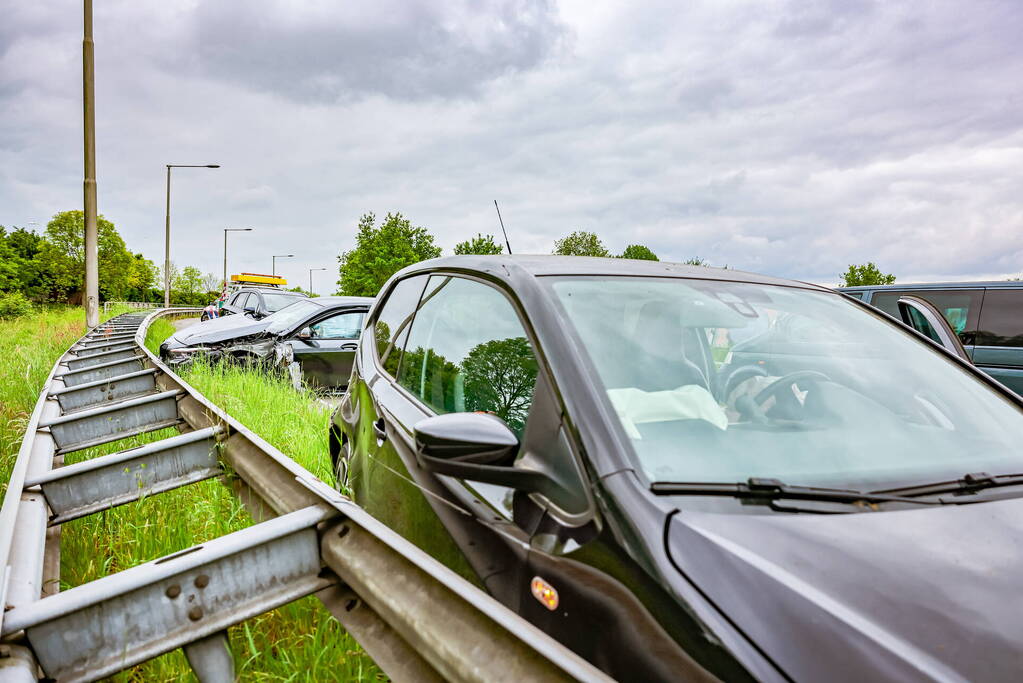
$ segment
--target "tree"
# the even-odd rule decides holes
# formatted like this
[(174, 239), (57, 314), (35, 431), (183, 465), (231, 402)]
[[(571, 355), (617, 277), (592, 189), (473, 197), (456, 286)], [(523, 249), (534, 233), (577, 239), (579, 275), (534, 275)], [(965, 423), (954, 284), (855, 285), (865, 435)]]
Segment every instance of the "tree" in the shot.
[(454, 248), (454, 254), (459, 255), (473, 254), (476, 255), (494, 255), (503, 253), (503, 247), (496, 242), (495, 238), (491, 235), (483, 235), (478, 233), (475, 238), (456, 244)]
[(367, 213), (360, 218), (355, 248), (339, 255), (339, 274), (337, 294), (355, 296), (375, 296), (383, 284), (397, 271), (409, 265), (440, 256), (442, 250), (435, 245), (433, 236), (423, 227), (415, 226), (400, 213), (388, 213), (383, 222), (377, 228), (375, 214)]
[(200, 269), (193, 266), (186, 266), (174, 279), (171, 284), (173, 291), (182, 295), (187, 298), (191, 298), (200, 293), (205, 293), (204, 277)]
[(642, 245), (635, 244), (631, 245), (628, 245), (619, 258), (642, 260), (659, 261), (658, 257), (650, 249)]
[(223, 281), (222, 276), (214, 273), (206, 273), (203, 277), (203, 287), (204, 291), (212, 293), (214, 292), (218, 292), (222, 289)]
[(848, 269), (841, 277), (841, 286), (849, 287), (856, 286), (881, 285), (887, 285), (894, 284), (896, 280), (896, 276), (892, 274), (883, 274), (873, 262), (869, 262), (864, 265), (850, 265)]
[(150, 301), (150, 294), (152, 289), (161, 289), (162, 282), (158, 278), (159, 272), (151, 260), (147, 259), (140, 253), (134, 253), (133, 258), (132, 273), (129, 281), (128, 300), (137, 301)]
[(707, 262), (703, 259), (699, 257), (693, 257), (683, 262), (683, 264), (687, 265), (700, 266), (707, 266)]
[(595, 233), (583, 231), (575, 231), (564, 238), (555, 242), (555, 247), (552, 253), (556, 255), (590, 256), (597, 257), (610, 257), (610, 253)]
[[(84, 214), (79, 209), (57, 213), (47, 225), (43, 241), (36, 258), (40, 266), (40, 274), (51, 296), (65, 298), (79, 296), (84, 286)], [(114, 224), (101, 215), (97, 219), (98, 236), (99, 286), (101, 299), (123, 299), (129, 288), (134, 257), (127, 249)]]

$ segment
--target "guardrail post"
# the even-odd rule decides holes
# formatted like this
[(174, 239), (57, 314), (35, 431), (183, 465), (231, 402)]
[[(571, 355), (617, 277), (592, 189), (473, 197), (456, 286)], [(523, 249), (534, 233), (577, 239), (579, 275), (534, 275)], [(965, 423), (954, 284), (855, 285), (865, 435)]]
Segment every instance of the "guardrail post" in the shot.
[(210, 636), (186, 645), (183, 649), (190, 666), (201, 683), (233, 683), (235, 679), (234, 662), (226, 631), (221, 631)]

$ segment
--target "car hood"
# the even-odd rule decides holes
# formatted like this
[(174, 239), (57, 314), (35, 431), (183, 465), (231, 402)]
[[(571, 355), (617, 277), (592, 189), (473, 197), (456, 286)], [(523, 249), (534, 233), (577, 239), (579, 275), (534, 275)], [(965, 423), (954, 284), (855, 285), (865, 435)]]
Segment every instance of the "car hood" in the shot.
[(194, 346), (221, 342), (262, 332), (269, 324), (264, 320), (254, 320), (245, 315), (237, 314), (214, 319), (188, 327), (172, 336), (171, 340), (185, 346)]
[(667, 537), (668, 552), (674, 564), (785, 673), (796, 681), (929, 680), (1003, 681), (1015, 679), (1023, 668), (1023, 612), (1018, 601), (1023, 588), (1023, 500), (1017, 499), (967, 505), (839, 515), (731, 515), (681, 511), (671, 516)]

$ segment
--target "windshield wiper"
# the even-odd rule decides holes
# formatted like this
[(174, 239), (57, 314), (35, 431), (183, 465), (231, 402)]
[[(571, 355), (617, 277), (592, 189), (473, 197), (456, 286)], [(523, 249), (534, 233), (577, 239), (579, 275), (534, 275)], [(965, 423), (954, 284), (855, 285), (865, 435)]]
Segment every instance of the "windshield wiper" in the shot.
[(816, 501), (856, 504), (861, 503), (886, 503), (895, 502), (922, 505), (933, 505), (941, 503), (897, 495), (887, 492), (867, 492), (850, 489), (825, 488), (785, 484), (777, 479), (752, 477), (745, 482), (729, 483), (669, 482), (660, 481), (651, 483), (651, 491), (658, 495), (701, 495), (733, 497), (748, 500), (760, 500), (768, 503), (781, 499)]
[(967, 473), (960, 479), (900, 487), (872, 492), (878, 494), (917, 497), (946, 493), (963, 494), (971, 494), (986, 489), (1009, 486), (1023, 485), (1023, 474), (991, 475), (985, 472)]

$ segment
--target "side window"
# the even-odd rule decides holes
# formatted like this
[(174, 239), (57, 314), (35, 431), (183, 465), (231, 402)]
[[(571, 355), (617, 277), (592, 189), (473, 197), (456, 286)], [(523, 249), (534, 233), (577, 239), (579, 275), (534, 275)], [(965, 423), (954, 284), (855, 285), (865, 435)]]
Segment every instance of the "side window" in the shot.
[(511, 303), (494, 287), (468, 279), (446, 276), (433, 276), (412, 325), (398, 375), (399, 383), (438, 413), (477, 411), (495, 414), (507, 422), (512, 429), (521, 435), (532, 400), (538, 366), (532, 347)]
[(894, 291), (875, 292), (870, 303), (896, 319), (901, 319), (898, 308), (898, 299), (903, 295), (912, 294), (928, 301), (942, 313), (963, 344), (974, 345), (983, 290), (957, 290), (943, 291), (924, 290), (895, 292)]
[(862, 300), (865, 293), (861, 292), (845, 292), (846, 295), (851, 297), (854, 298)]
[(428, 276), (420, 275), (401, 280), (391, 289), (382, 307), (374, 320), (373, 329), (379, 360), (385, 371), (396, 376), (398, 364), (411, 321)]
[(244, 309), (247, 304), (246, 303), (249, 298), (250, 294), (246, 292), (242, 292), (236, 295), (232, 305), (240, 309)]
[(329, 339), (348, 340), (357, 339), (360, 334), (364, 316), (364, 312), (345, 312), (327, 318), (316, 323), (311, 326), (312, 339)]
[(987, 346), (1003, 346), (1018, 347), (1023, 346), (1023, 289), (994, 290), (988, 289), (985, 294), (979, 325), (977, 344)]

